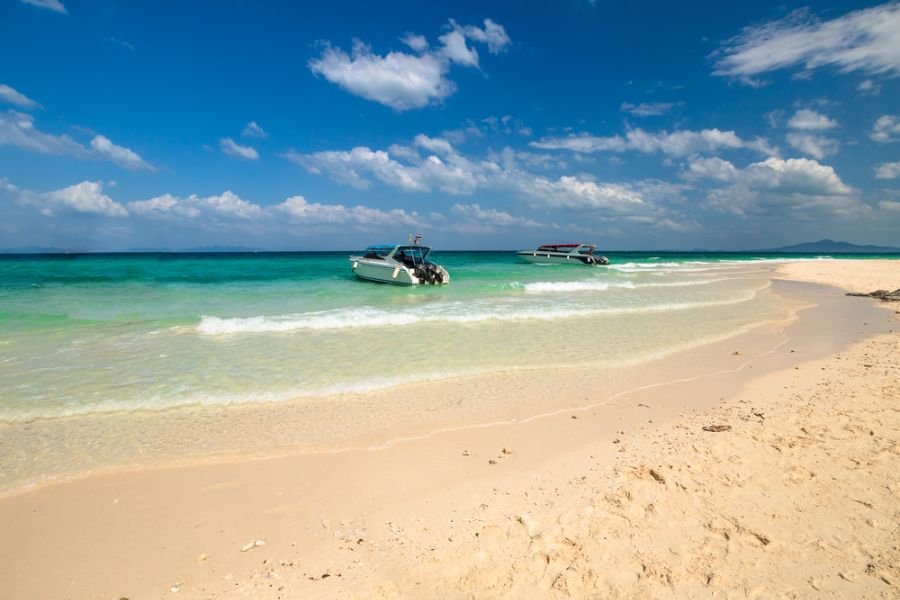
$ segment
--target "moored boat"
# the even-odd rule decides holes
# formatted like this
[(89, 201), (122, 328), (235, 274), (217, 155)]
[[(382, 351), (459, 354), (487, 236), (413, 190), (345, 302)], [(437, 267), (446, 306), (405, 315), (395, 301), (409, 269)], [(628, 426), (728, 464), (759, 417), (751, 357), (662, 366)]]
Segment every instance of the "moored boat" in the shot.
[(359, 278), (371, 281), (404, 285), (435, 284), (449, 284), (450, 274), (444, 267), (429, 260), (431, 247), (418, 244), (420, 237), (416, 236), (415, 240), (407, 244), (374, 245), (366, 248), (362, 255), (355, 255), (348, 257), (353, 271)]
[(596, 254), (596, 246), (587, 244), (545, 244), (534, 250), (524, 250), (516, 252), (518, 257), (530, 263), (546, 264), (606, 265), (610, 263), (607, 257)]

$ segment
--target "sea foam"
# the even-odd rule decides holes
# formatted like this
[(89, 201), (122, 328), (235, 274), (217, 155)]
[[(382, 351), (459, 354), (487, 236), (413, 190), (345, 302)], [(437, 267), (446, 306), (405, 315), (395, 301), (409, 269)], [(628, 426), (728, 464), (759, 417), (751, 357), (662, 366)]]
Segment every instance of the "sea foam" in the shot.
[(205, 335), (215, 335), (288, 332), (299, 330), (337, 330), (373, 327), (393, 327), (432, 323), (466, 324), (493, 321), (504, 322), (529, 320), (538, 321), (550, 321), (569, 318), (688, 310), (698, 308), (736, 304), (748, 301), (755, 297), (757, 290), (750, 290), (732, 298), (717, 301), (658, 303), (641, 306), (588, 308), (550, 307), (480, 306), (472, 308), (460, 303), (446, 304), (413, 312), (408, 310), (396, 311), (387, 311), (370, 307), (284, 315), (225, 318), (203, 315), (195, 331)]

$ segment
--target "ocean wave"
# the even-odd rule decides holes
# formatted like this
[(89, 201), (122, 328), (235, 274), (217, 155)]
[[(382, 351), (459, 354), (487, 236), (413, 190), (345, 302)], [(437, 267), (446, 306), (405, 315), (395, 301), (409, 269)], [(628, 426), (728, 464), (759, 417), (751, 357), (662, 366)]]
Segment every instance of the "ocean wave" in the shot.
[(662, 303), (642, 306), (597, 308), (554, 308), (540, 307), (518, 308), (507, 306), (484, 306), (473, 308), (463, 303), (416, 311), (387, 311), (369, 307), (287, 315), (226, 318), (204, 315), (196, 328), (196, 332), (207, 335), (282, 333), (300, 330), (336, 330), (377, 327), (395, 327), (431, 323), (448, 323), (465, 324), (492, 321), (506, 322), (531, 320), (536, 321), (550, 321), (569, 318), (654, 312), (676, 311), (741, 303), (751, 300), (757, 294), (754, 289), (736, 297), (718, 301)]
[(631, 282), (624, 282), (580, 281), (554, 282), (546, 281), (544, 282), (536, 282), (524, 284), (523, 289), (527, 292), (535, 293), (552, 292), (602, 291), (609, 289), (610, 287), (632, 289), (636, 286)]
[(611, 288), (632, 289), (639, 289), (667, 287), (687, 287), (705, 285), (728, 280), (720, 277), (719, 279), (702, 279), (669, 282), (635, 283), (629, 281), (623, 282), (584, 281), (562, 282), (537, 282), (524, 284), (523, 288), (526, 292), (535, 293), (568, 292), (595, 291), (604, 291)]

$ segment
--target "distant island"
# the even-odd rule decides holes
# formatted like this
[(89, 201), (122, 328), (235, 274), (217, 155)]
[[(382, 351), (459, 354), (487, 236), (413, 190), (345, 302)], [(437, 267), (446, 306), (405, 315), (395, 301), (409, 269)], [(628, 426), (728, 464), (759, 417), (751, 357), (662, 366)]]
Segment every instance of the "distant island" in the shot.
[(861, 254), (876, 253), (900, 253), (900, 248), (896, 247), (888, 247), (872, 245), (858, 245), (847, 242), (843, 242), (827, 239), (823, 239), (816, 242), (809, 242), (769, 249), (761, 250), (756, 251), (761, 252), (784, 253), (857, 253)]

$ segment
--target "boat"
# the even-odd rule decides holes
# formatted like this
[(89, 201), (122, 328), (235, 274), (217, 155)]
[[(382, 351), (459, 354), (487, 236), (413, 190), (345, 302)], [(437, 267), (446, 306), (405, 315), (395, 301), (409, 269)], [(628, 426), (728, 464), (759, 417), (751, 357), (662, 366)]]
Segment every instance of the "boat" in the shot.
[(372, 245), (366, 248), (362, 255), (354, 255), (349, 257), (353, 272), (359, 278), (370, 281), (403, 285), (436, 284), (448, 284), (451, 276), (444, 267), (430, 261), (431, 247), (419, 244), (421, 236), (417, 236), (407, 244)]
[(597, 246), (586, 244), (545, 244), (534, 250), (524, 250), (516, 252), (518, 257), (530, 263), (545, 264), (609, 265), (608, 257), (595, 254)]

